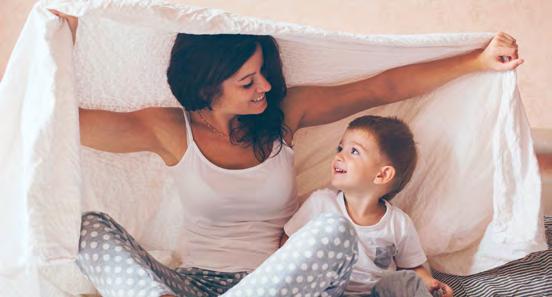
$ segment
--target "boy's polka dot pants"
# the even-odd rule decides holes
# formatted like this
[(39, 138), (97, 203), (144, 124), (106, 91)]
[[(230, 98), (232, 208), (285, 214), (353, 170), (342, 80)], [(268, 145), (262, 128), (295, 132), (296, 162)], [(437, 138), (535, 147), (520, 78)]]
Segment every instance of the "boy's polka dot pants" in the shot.
[(77, 263), (80, 269), (94, 285), (103, 297), (157, 297), (167, 294), (188, 297), (203, 297), (222, 296), (226, 297), (269, 296), (291, 296), (304, 297), (327, 296), (342, 296), (354, 265), (357, 259), (357, 239), (353, 226), (344, 218), (336, 214), (325, 213), (314, 219), (293, 235), (285, 244), (251, 273), (243, 272), (231, 273), (206, 270), (195, 268), (178, 268), (174, 270), (162, 265), (151, 256), (118, 224), (105, 213), (90, 212), (83, 214), (79, 252)]

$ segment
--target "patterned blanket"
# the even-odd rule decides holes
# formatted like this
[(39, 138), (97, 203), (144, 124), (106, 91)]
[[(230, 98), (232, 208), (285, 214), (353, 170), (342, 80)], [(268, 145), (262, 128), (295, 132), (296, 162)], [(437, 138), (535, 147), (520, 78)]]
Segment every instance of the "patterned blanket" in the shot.
[(552, 216), (547, 216), (545, 220), (546, 235), (549, 248), (548, 250), (530, 254), (524, 258), (511, 262), (497, 268), (480, 273), (468, 276), (458, 276), (433, 271), (434, 277), (448, 284), (453, 288), (455, 297), (474, 296), (480, 297), (491, 296), (507, 296), (548, 297), (552, 296)]

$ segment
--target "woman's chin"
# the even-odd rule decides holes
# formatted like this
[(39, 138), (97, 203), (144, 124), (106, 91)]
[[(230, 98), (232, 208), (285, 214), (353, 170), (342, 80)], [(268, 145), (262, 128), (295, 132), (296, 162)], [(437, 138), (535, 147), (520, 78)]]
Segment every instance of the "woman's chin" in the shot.
[(267, 107), (266, 100), (262, 100), (261, 102), (251, 102), (249, 107), (250, 113), (248, 114), (259, 114), (263, 113), (266, 109)]

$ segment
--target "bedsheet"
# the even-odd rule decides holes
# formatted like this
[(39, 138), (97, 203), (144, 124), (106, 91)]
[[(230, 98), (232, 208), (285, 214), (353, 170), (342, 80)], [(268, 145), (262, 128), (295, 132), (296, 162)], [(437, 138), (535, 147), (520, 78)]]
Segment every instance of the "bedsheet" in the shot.
[[(178, 265), (178, 259), (171, 258), (172, 251), (182, 248), (173, 240), (181, 225), (178, 198), (161, 159), (149, 153), (111, 154), (80, 147), (78, 132), (78, 107), (128, 111), (153, 106), (178, 106), (166, 83), (165, 73), (171, 46), (177, 32), (214, 34), (221, 33), (269, 34), (274, 36), (280, 45), (286, 79), (289, 85), (333, 85), (365, 78), (393, 67), (451, 56), (482, 47), (492, 38), (492, 33), (468, 33), (412, 35), (364, 35), (327, 31), (306, 26), (233, 15), (220, 10), (195, 7), (172, 1), (120, 1), (99, 0), (95, 1), (39, 1), (31, 12), (11, 57), (0, 87), (0, 190), (0, 226), (2, 237), (9, 239), (0, 246), (0, 288), (35, 290), (37, 296), (63, 296), (77, 287), (70, 278), (55, 277), (56, 272), (72, 266), (77, 252), (81, 211), (93, 210), (107, 212), (130, 231), (148, 250), (155, 251), (169, 262)], [(461, 77), (430, 93), (401, 102), (371, 109), (361, 113), (399, 116), (411, 126), (420, 152), (419, 164), (410, 184), (393, 201), (413, 218), (432, 267), (442, 272), (463, 275), (481, 272), (546, 248), (540, 204), (540, 178), (528, 124), (516, 83), (516, 73), (511, 71), (477, 73)], [(329, 164), (338, 140), (350, 118), (335, 123), (299, 131), (294, 141), (298, 190), (301, 200), (313, 190), (326, 185), (330, 177)], [(81, 18), (74, 49), (67, 25), (48, 12), (47, 7)], [(56, 293), (51, 287), (64, 288)]]

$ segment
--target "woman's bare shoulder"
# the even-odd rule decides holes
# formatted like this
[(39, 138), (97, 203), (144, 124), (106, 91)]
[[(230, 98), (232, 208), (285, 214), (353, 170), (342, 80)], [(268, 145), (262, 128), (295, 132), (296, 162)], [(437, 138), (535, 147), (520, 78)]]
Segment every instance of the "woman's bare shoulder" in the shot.
[(142, 123), (140, 126), (150, 129), (155, 138), (158, 145), (156, 149), (156, 153), (161, 156), (165, 163), (170, 166), (176, 164), (187, 149), (186, 136), (186, 123), (182, 109), (177, 107), (152, 107), (136, 111), (136, 115)]
[(284, 97), (280, 105), (283, 113), (284, 113), (285, 125), (290, 130), (286, 133), (285, 138), (286, 142), (291, 143), (295, 132), (299, 129), (299, 125), (301, 120), (302, 112), (302, 108), (301, 104), (304, 100), (301, 99), (305, 96), (304, 91), (306, 87), (292, 87), (288, 88), (286, 97)]

